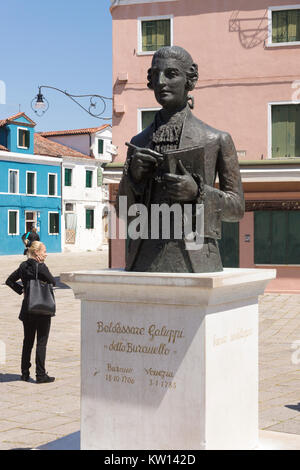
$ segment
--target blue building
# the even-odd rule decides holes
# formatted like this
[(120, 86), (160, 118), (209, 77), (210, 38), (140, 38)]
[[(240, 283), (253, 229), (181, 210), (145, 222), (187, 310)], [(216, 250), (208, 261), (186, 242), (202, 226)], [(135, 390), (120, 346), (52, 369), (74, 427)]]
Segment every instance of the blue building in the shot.
[(36, 225), (41, 240), (46, 246), (48, 252), (61, 252), (61, 230), (60, 226), (61, 216), (61, 173), (62, 159), (58, 157), (37, 155), (34, 149), (34, 131), (35, 123), (23, 113), (19, 113), (6, 119), (0, 121), (0, 255), (9, 254), (23, 254), (24, 247), (21, 236)]

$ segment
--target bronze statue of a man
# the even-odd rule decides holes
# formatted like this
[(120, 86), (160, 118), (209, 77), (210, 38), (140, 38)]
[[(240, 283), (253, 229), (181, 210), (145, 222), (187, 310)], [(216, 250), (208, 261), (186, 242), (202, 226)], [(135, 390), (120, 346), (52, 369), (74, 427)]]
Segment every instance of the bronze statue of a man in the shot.
[[(195, 273), (223, 271), (217, 240), (221, 238), (221, 221), (235, 222), (242, 218), (244, 213), (244, 200), (237, 155), (231, 136), (227, 133), (215, 129), (194, 117), (190, 109), (190, 97), (188, 93), (193, 90), (198, 79), (198, 68), (187, 51), (177, 46), (161, 48), (154, 54), (151, 67), (148, 71), (148, 87), (154, 90), (155, 97), (162, 108), (156, 115), (153, 123), (132, 139), (129, 148), (123, 176), (119, 188), (119, 196), (127, 196), (128, 207), (134, 204), (143, 204), (149, 209), (149, 220), (146, 225), (147, 234), (141, 229), (141, 237), (129, 238), (127, 245), (126, 271)], [(171, 228), (169, 237), (164, 237), (161, 228), (157, 237), (151, 237), (151, 206), (164, 204), (171, 205), (178, 203), (182, 208), (191, 205), (193, 218), (197, 217), (195, 207), (204, 207), (204, 221), (202, 242), (198, 249), (188, 250), (184, 232), (180, 237), (174, 235), (176, 226)], [(172, 171), (166, 161), (171, 162), (170, 158), (179, 154), (186, 160), (177, 159), (176, 170)], [(213, 187), (217, 174), (219, 178), (219, 189)], [(192, 159), (189, 171), (185, 162)], [(129, 222), (138, 217), (138, 213), (130, 218)], [(161, 216), (159, 223), (165, 222)], [(193, 148), (193, 153), (188, 152)]]

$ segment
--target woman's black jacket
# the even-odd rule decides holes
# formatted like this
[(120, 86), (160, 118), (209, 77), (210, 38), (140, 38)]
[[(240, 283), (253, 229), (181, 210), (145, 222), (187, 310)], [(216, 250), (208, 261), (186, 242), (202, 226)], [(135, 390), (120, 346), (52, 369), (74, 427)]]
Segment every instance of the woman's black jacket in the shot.
[[(34, 258), (30, 258), (26, 261), (21, 263), (18, 269), (15, 271), (7, 278), (6, 283), (11, 288), (20, 295), (24, 292), (24, 296), (19, 317), (20, 320), (24, 320), (28, 318), (27, 307), (27, 284), (30, 279), (35, 279), (36, 275), (36, 269), (38, 269), (38, 279), (42, 281), (46, 282), (55, 286), (56, 284), (54, 277), (51, 274), (47, 266), (43, 263), (38, 263)], [(16, 282), (21, 279), (23, 286)]]

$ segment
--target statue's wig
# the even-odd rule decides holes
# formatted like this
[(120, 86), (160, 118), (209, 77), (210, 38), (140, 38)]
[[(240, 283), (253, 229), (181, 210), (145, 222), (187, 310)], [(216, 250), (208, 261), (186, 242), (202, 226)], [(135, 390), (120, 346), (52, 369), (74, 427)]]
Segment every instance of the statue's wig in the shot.
[[(177, 60), (181, 63), (182, 69), (186, 72), (187, 83), (186, 87), (188, 91), (192, 91), (194, 88), (198, 79), (198, 65), (194, 63), (192, 58), (190, 54), (184, 49), (178, 46), (167, 46), (161, 48), (155, 52), (152, 61), (152, 66), (156, 58), (163, 58), (167, 59), (169, 58), (173, 58)], [(149, 89), (153, 89), (152, 78), (152, 67), (148, 69), (147, 79), (148, 81), (147, 85)]]

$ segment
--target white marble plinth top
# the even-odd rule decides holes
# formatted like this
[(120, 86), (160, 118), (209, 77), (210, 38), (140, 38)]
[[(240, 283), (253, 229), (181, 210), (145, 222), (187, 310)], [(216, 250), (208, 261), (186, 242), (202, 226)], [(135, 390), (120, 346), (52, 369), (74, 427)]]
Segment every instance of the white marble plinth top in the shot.
[(276, 278), (276, 269), (226, 268), (220, 272), (208, 273), (161, 273), (139, 272), (126, 271), (121, 269), (115, 269), (95, 270), (91, 271), (87, 270), (82, 271), (61, 273), (61, 281), (68, 283), (108, 284), (135, 285), (170, 286), (208, 288), (213, 288), (238, 285), (270, 280)]

